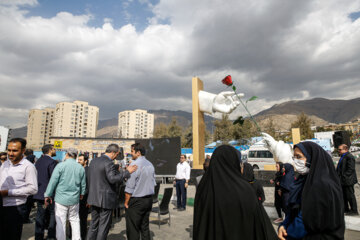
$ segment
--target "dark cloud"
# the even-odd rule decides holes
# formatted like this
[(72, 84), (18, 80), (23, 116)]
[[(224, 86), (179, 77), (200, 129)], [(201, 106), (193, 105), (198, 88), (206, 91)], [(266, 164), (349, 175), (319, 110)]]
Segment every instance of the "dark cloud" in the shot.
[[(232, 75), (239, 92), (246, 93), (245, 99), (255, 94), (261, 99), (249, 105), (254, 113), (274, 104), (293, 99), (305, 99), (315, 97), (338, 98), (354, 98), (360, 96), (360, 19), (349, 19), (349, 14), (360, 10), (360, 0), (340, 2), (334, 0), (306, 1), (268, 1), (264, 0), (250, 1), (189, 1), (160, 1), (153, 9), (155, 16), (141, 33), (130, 24), (115, 30), (109, 21), (99, 28), (89, 26), (90, 16), (84, 15), (77, 16), (63, 12), (52, 18), (28, 17), (25, 11), (20, 11), (15, 4), (36, 4), (36, 0), (18, 1), (14, 4), (0, 4), (0, 121), (2, 125), (17, 125), (26, 123), (28, 109), (55, 105), (59, 101), (84, 100), (100, 108), (100, 119), (115, 117), (119, 111), (138, 108), (153, 109), (191, 110), (191, 78), (198, 75), (204, 82), (205, 90), (215, 93), (228, 90), (220, 81), (228, 74)], [(169, 24), (158, 24), (165, 21)]]

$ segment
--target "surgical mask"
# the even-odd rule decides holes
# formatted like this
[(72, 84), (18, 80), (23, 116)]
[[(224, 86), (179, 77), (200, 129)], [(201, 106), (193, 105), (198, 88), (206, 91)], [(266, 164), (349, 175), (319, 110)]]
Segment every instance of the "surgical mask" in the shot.
[(304, 175), (308, 173), (310, 169), (306, 166), (304, 161), (296, 158), (293, 158), (294, 162), (295, 171), (302, 175)]

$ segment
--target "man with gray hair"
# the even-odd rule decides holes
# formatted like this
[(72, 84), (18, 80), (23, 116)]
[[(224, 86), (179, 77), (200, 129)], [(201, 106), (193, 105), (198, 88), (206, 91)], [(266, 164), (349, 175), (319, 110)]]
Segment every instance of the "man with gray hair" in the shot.
[(69, 148), (67, 151), (64, 162), (59, 163), (55, 168), (50, 179), (48, 186), (44, 195), (45, 197), (45, 205), (52, 203), (51, 195), (52, 197), (55, 191), (55, 208), (56, 230), (56, 236), (57, 240), (66, 240), (66, 225), (67, 215), (71, 224), (72, 232), (72, 240), (81, 240), (80, 232), (79, 203), (85, 193), (86, 187), (86, 180), (84, 168), (76, 162), (77, 155), (78, 153), (76, 149)]
[(116, 183), (120, 183), (126, 179), (130, 178), (130, 174), (137, 170), (137, 165), (128, 166), (124, 172), (121, 168), (122, 167), (116, 168), (114, 161), (121, 151), (117, 144), (110, 144), (106, 149), (105, 154), (100, 157), (93, 159), (90, 164), (88, 170), (88, 191), (89, 189), (88, 198), (88, 204), (91, 205), (91, 221), (88, 233), (88, 240), (106, 240), (111, 224), (112, 211), (118, 206), (116, 188)]

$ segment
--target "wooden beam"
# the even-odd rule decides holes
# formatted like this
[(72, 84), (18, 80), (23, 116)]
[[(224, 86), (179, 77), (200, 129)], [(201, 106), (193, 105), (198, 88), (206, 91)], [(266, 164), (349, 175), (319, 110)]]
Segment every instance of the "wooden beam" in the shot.
[(197, 77), (193, 77), (192, 80), (192, 117), (193, 139), (193, 169), (203, 169), (203, 165), (205, 158), (205, 128), (204, 113), (200, 111), (199, 102), (199, 91), (203, 89), (203, 82)]

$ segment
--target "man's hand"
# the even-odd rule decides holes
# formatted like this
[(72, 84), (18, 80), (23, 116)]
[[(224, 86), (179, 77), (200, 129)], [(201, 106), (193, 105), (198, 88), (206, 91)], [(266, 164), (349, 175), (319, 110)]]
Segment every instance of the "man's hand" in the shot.
[(286, 240), (287, 233), (284, 227), (285, 226), (281, 226), (278, 231), (278, 236), (279, 240)]
[(0, 190), (0, 195), (3, 197), (8, 196), (8, 190)]
[(270, 183), (273, 184), (274, 184), (274, 180), (272, 179), (270, 179)]
[(125, 203), (124, 205), (127, 210), (129, 208), (128, 204)]
[(50, 197), (46, 197), (45, 200), (44, 204), (45, 202), (45, 207), (46, 207), (50, 204), (52, 204), (52, 199)]
[(128, 166), (126, 169), (130, 174), (136, 171), (137, 169), (137, 165), (130, 165), (132, 166)]
[(83, 195), (80, 195), (80, 200), (83, 200)]
[(185, 183), (185, 188), (189, 187), (188, 186), (188, 183)]
[(278, 194), (280, 197), (282, 193), (281, 190), (278, 190)]
[(90, 208), (91, 206), (91, 204), (90, 206), (87, 202), (86, 204), (86, 208)]

